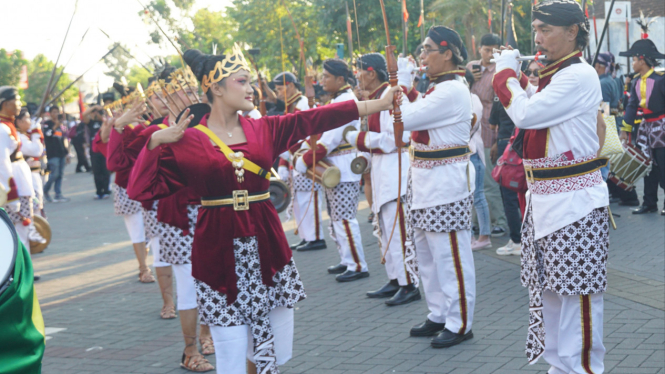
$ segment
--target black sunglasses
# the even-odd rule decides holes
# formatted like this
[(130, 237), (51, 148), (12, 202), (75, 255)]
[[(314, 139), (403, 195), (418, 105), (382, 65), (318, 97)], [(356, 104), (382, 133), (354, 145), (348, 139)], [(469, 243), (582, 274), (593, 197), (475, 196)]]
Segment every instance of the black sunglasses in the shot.
[(536, 69), (530, 70), (532, 69), (529, 69), (525, 70), (525, 75), (528, 76), (538, 76), (538, 73), (540, 69)]

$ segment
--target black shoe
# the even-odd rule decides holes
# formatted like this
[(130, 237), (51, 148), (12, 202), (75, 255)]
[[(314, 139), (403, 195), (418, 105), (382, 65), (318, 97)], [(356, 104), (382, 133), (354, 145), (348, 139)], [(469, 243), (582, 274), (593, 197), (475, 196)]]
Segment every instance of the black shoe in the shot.
[(391, 280), (381, 288), (379, 290), (367, 292), (366, 294), (368, 298), (385, 298), (394, 296), (398, 292), (400, 288), (397, 279)]
[(33, 281), (39, 281), (41, 279), (40, 275), (34, 274), (33, 275)]
[(294, 251), (298, 249), (297, 248), (306, 244), (307, 242), (307, 241), (303, 239), (299, 243), (290, 245), (290, 249)]
[(328, 267), (328, 273), (333, 274), (341, 274), (343, 273), (347, 270), (347, 266), (346, 266), (342, 264), (338, 264), (338, 265)]
[(640, 206), (639, 200), (629, 200), (627, 201), (620, 201), (618, 204), (618, 205), (623, 206), (631, 206), (633, 207)]
[(373, 223), (373, 222), (375, 215), (372, 211), (368, 216), (368, 223)]
[(665, 216), (665, 208), (661, 211), (660, 215), (661, 213), (661, 216)]
[(451, 347), (458, 344), (462, 343), (462, 342), (473, 338), (473, 334), (471, 330), (465, 334), (456, 334), (446, 329), (445, 329), (430, 341), (433, 348), (444, 348)]
[(336, 281), (341, 282), (349, 282), (354, 281), (360, 279), (369, 277), (369, 272), (365, 271), (366, 272), (357, 272), (349, 270), (348, 270), (343, 273), (338, 275), (335, 277)]
[(325, 240), (317, 240), (313, 241), (307, 242), (305, 244), (297, 247), (297, 251), (306, 251), (315, 250), (326, 249), (327, 247)]
[(430, 321), (428, 318), (425, 322), (415, 326), (410, 330), (410, 336), (415, 337), (422, 337), (435, 336), (445, 328), (445, 323), (437, 323)]
[(418, 288), (412, 285), (400, 287), (399, 291), (390, 299), (385, 302), (387, 306), (394, 306), (407, 304), (421, 299), (421, 295)]
[(499, 226), (496, 226), (492, 228), (491, 233), (491, 237), (501, 237), (505, 235), (506, 234), (506, 230), (503, 228)]
[(643, 205), (638, 208), (634, 210), (633, 210), (632, 214), (641, 214), (657, 212), (658, 210), (659, 209), (655, 206), (647, 206)]

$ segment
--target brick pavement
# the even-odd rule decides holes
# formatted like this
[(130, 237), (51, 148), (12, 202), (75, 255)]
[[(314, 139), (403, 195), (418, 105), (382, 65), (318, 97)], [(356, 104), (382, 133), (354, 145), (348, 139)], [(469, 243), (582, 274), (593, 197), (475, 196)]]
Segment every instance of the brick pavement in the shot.
[[(542, 362), (528, 366), (523, 353), (527, 320), (527, 292), (520, 286), (518, 257), (497, 257), (490, 249), (475, 253), (478, 295), (473, 328), (475, 339), (443, 351), (431, 349), (427, 339), (408, 337), (408, 329), (426, 318), (425, 300), (405, 306), (389, 308), (380, 301), (364, 298), (364, 292), (380, 287), (386, 280), (379, 258), (380, 254), (365, 218), (369, 212), (366, 208), (359, 212), (370, 278), (348, 284), (338, 284), (324, 269), (340, 260), (330, 241), (328, 250), (293, 254), (308, 292), (308, 299), (297, 305), (294, 358), (281, 368), (283, 373), (545, 373), (548, 367)], [(178, 365), (183, 346), (178, 320), (159, 320), (161, 301), (157, 285), (137, 283), (137, 265), (121, 218), (113, 216), (112, 200), (93, 201), (92, 175), (70, 173), (69, 169), (64, 183), (65, 193), (73, 199), (70, 203), (46, 205), (55, 240), (47, 251), (34, 257), (35, 269), (43, 278), (36, 285), (49, 335), (43, 369), (44, 374), (73, 373), (186, 373)], [(609, 289), (605, 299), (605, 344), (608, 350), (605, 365), (608, 373), (665, 373), (665, 315), (663, 303), (663, 230), (665, 219), (655, 214), (641, 217), (630, 215), (628, 209), (613, 206), (620, 229), (611, 233)], [(295, 241), (290, 223), (286, 223), (288, 240)], [(508, 239), (494, 239), (495, 249)]]

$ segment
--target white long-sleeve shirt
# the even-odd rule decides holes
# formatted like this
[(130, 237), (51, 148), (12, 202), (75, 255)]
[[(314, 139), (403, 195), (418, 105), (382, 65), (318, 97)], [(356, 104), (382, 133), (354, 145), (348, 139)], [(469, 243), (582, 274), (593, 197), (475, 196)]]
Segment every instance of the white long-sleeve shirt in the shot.
[[(405, 130), (412, 131), (427, 131), (429, 138), (429, 146), (439, 147), (454, 146), (464, 146), (469, 144), (471, 127), (472, 111), (471, 96), (469, 90), (461, 75), (452, 80), (444, 81), (435, 85), (433, 90), (424, 97), (420, 97), (412, 103), (402, 101), (402, 116)], [(472, 194), (475, 188), (475, 170), (469, 161), (437, 166), (430, 169), (411, 167), (413, 197), (411, 209), (423, 209), (451, 203), (461, 200)]]
[[(602, 98), (600, 83), (595, 70), (585, 62), (573, 64), (554, 73), (549, 84), (538, 93), (533, 86), (528, 85), (526, 90), (521, 87), (517, 78), (509, 78), (506, 83), (512, 94), (512, 100), (506, 110), (517, 127), (529, 130), (548, 129), (548, 137), (545, 157), (552, 157), (565, 153), (572, 154), (573, 160), (596, 155), (599, 149), (599, 140), (597, 134), (597, 111)], [(607, 185), (603, 183), (580, 190), (545, 195), (527, 194), (527, 201), (532, 205), (535, 233), (535, 240), (544, 237), (584, 217), (595, 209), (610, 205)]]
[[(322, 134), (317, 143), (325, 147), (327, 160), (333, 165), (339, 168), (341, 173), (341, 178), (340, 182), (359, 182), (362, 176), (351, 171), (351, 163), (356, 156), (355, 152), (339, 155), (329, 156), (332, 151), (339, 146), (344, 144), (348, 144), (343, 137), (344, 129), (349, 126), (353, 126), (359, 130), (361, 122), (357, 119), (352, 121), (347, 124), (333, 130), (327, 131)], [(358, 101), (350, 88), (332, 100), (331, 103), (341, 102), (351, 100)]]

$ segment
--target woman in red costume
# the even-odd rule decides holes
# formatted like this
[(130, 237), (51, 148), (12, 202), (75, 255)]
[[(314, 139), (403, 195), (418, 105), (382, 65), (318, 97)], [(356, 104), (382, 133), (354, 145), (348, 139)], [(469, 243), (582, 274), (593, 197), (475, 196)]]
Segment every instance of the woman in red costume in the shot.
[(237, 45), (231, 55), (205, 55), (197, 50), (188, 50), (183, 57), (199, 80), (211, 106), (211, 112), (196, 126), (187, 128), (192, 118), (186, 110), (176, 125), (153, 133), (149, 142), (139, 155), (131, 175), (128, 189), (129, 197), (139, 200), (162, 199), (185, 187), (192, 188), (201, 199), (192, 251), (192, 274), (196, 281), (200, 318), (210, 326), (215, 346), (218, 373), (246, 374), (246, 357), (256, 364), (257, 373), (279, 373), (278, 367), (291, 357), (293, 338), (293, 305), (306, 297), (277, 213), (270, 202), (268, 191), (271, 165), (276, 158), (299, 140), (343, 125), (359, 117), (392, 108), (392, 95), (386, 95), (384, 99), (359, 103), (349, 101), (287, 115), (250, 119), (239, 116), (237, 112), (253, 109), (250, 68)]

